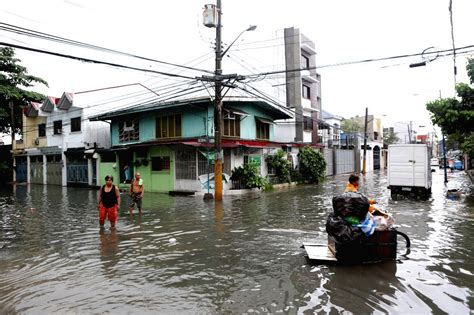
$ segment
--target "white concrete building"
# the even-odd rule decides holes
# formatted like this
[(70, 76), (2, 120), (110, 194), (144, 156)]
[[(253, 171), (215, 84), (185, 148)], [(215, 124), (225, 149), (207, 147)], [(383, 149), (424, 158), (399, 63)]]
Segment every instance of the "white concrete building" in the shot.
[(41, 184), (52, 184), (65, 186), (70, 185), (81, 185), (88, 186), (97, 184), (97, 164), (95, 150), (110, 148), (110, 131), (109, 124), (104, 122), (90, 122), (88, 118), (92, 110), (85, 104), (81, 104), (74, 100), (74, 95), (70, 93), (64, 93), (61, 98), (47, 97), (42, 104), (32, 103), (25, 109), (23, 117), (23, 124), (22, 141), (17, 141), (13, 148), (13, 153), (15, 157), (14, 176), (14, 181)]
[(320, 129), (319, 134), (324, 145), (326, 147), (332, 148), (333, 147), (339, 148), (341, 144), (340, 142), (341, 138), (341, 125), (343, 118), (342, 116), (335, 115), (329, 112), (322, 110), (322, 117), (324, 121), (327, 125), (325, 129)]

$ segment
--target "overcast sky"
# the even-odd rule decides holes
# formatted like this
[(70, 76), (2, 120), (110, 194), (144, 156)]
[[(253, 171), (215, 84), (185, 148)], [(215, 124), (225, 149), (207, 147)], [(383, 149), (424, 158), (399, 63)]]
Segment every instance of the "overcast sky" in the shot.
[[(350, 61), (423, 52), (425, 48), (452, 49), (448, 7), (450, 0), (400, 0), (396, 1), (374, 0), (288, 1), (266, 0), (223, 0), (223, 41), (228, 44), (244, 29), (251, 25), (258, 25), (256, 31), (244, 33), (223, 61), (224, 71), (246, 74), (281, 69), (272, 56), (283, 48), (273, 40), (281, 36), (282, 28), (295, 26), (316, 43), (317, 67)], [(0, 21), (84, 42), (169, 62), (213, 70), (213, 39), (216, 31), (202, 26), (202, 9), (204, 4), (213, 2), (190, 0), (161, 1), (77, 0), (1, 0)], [(425, 109), (425, 103), (438, 97), (452, 96), (454, 92), (453, 65), (452, 57), (439, 58), (423, 67), (409, 69), (408, 64), (421, 61), (421, 56), (403, 59), (346, 66), (324, 67), (318, 70), (322, 77), (322, 105), (324, 110), (346, 117), (363, 114), (366, 106), (370, 114), (383, 117), (385, 125), (413, 120), (415, 125), (429, 125), (429, 116)], [(76, 92), (120, 84), (139, 82), (151, 87), (178, 82), (155, 75), (91, 64), (28, 52), (18, 51), (18, 55), (30, 72), (47, 80), (50, 88), (40, 87), (36, 90), (49, 95), (60, 96), (64, 91)], [(0, 41), (6, 42), (156, 70), (195, 76), (203, 74), (166, 66), (84, 49), (79, 49), (0, 31)], [(453, 0), (453, 16), (456, 48), (474, 44), (474, 0)], [(457, 57), (458, 82), (468, 82), (465, 67), (467, 54)], [(117, 96), (124, 95), (125, 91), (116, 91)], [(264, 84), (272, 85), (271, 80), (265, 80)]]

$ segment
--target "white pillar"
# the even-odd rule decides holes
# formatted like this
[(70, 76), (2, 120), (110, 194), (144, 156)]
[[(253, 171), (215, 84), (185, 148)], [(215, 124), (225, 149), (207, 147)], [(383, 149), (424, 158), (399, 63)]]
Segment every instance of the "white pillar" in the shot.
[(28, 185), (30, 183), (30, 179), (31, 165), (30, 157), (31, 156), (27, 155), (27, 181)]
[(13, 183), (16, 183), (16, 158), (17, 157), (13, 156), (13, 166), (12, 179)]
[(43, 159), (43, 185), (47, 185), (47, 159), (46, 155), (42, 155)]
[(100, 166), (101, 160), (100, 154), (94, 153), (97, 154), (96, 165), (96, 186), (100, 186), (101, 182)]
[(65, 153), (64, 149), (61, 155), (62, 157), (62, 186), (67, 186), (67, 159)]
[(92, 162), (92, 158), (88, 158), (87, 160), (88, 166), (88, 185), (91, 186), (92, 186), (92, 177), (93, 175), (92, 164), (93, 166)]

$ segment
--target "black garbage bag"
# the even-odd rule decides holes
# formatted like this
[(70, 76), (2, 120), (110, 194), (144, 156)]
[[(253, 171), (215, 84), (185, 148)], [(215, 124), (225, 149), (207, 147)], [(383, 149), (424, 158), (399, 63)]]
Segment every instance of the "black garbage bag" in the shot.
[(357, 240), (363, 236), (363, 232), (357, 227), (352, 226), (348, 223), (341, 217), (334, 214), (330, 214), (327, 219), (326, 226), (326, 230), (328, 234), (336, 239), (336, 241), (343, 243), (353, 242), (353, 241)]
[(347, 216), (356, 216), (360, 220), (364, 220), (366, 216), (370, 206), (368, 198), (362, 194), (357, 192), (344, 192), (344, 193), (334, 196), (332, 201), (333, 205), (334, 214), (343, 218)]

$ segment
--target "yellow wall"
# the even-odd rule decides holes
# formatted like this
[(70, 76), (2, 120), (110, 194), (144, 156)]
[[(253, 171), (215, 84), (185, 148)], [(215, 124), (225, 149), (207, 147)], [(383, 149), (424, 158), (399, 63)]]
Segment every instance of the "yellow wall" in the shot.
[[(38, 130), (38, 125), (43, 123), (46, 124), (47, 118), (42, 116), (34, 117), (29, 117), (23, 116), (23, 141), (25, 148), (43, 147), (47, 146), (47, 139), (48, 138), (44, 137), (38, 138)], [(34, 143), (37, 138), (39, 139), (39, 144), (37, 145)]]

